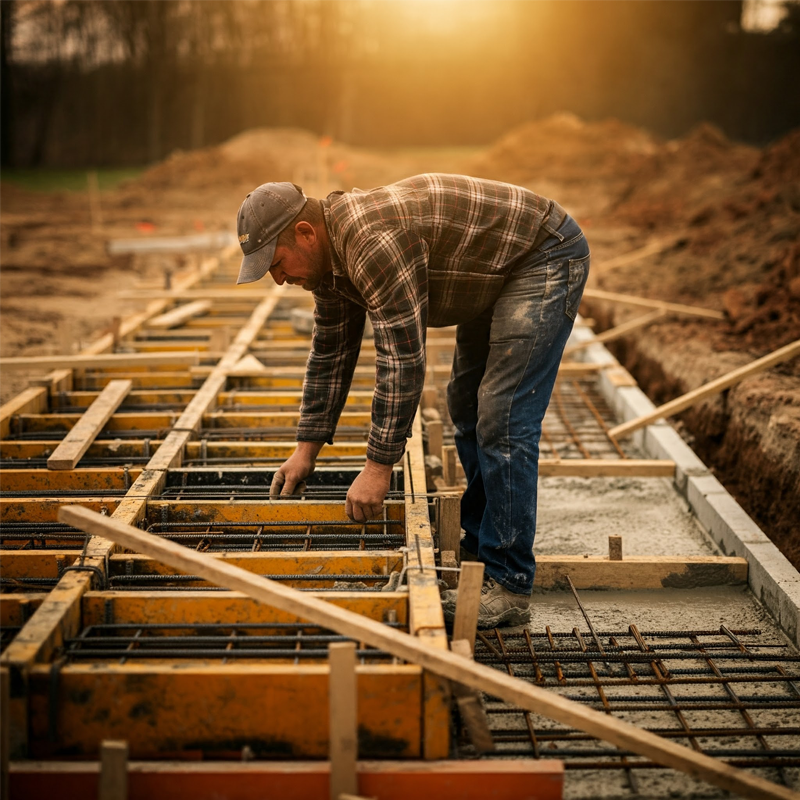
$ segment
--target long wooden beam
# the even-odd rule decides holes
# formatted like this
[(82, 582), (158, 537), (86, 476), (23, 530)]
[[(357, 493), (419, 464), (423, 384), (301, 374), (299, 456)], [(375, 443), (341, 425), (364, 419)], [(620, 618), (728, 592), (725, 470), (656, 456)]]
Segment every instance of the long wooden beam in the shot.
[(200, 575), (218, 585), (245, 593), (259, 601), (299, 615), (317, 624), (323, 625), (341, 634), (386, 650), (397, 657), (419, 665), (446, 679), (471, 686), (520, 707), (581, 730), (617, 746), (754, 800), (798, 800), (800, 794), (648, 732), (622, 720), (614, 718), (454, 653), (434, 647), (416, 637), (396, 631), (269, 580), (265, 579), (119, 522), (79, 508), (64, 507), (58, 515), (61, 521), (162, 561), (182, 571)]
[(609, 437), (617, 439), (625, 436), (656, 421), (676, 414), (694, 405), (704, 399), (720, 392), (742, 381), (771, 367), (800, 355), (800, 339), (742, 367), (727, 373), (704, 385), (658, 407), (653, 411), (608, 430)]
[(574, 345), (567, 346), (564, 351), (564, 355), (568, 356), (574, 353), (585, 349), (592, 345), (614, 341), (627, 335), (633, 331), (646, 327), (664, 317), (667, 312), (663, 309), (657, 309), (652, 312), (643, 315), (598, 334), (593, 338)]
[(70, 368), (77, 369), (94, 369), (108, 367), (150, 366), (163, 364), (176, 365), (198, 365), (200, 358), (199, 353), (194, 351), (180, 351), (178, 352), (146, 353), (122, 353), (91, 355), (36, 356), (0, 358), (0, 368), (9, 371)]
[(721, 320), (725, 318), (723, 312), (689, 305), (672, 303), (630, 295), (617, 293), (596, 289), (586, 289), (583, 294), (583, 298), (601, 300), (627, 305), (658, 309), (675, 314), (700, 317)]

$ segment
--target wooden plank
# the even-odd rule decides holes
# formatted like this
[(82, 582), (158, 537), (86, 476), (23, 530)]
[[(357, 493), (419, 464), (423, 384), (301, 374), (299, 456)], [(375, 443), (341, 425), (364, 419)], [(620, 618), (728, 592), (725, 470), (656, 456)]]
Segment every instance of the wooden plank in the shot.
[(476, 561), (462, 563), (459, 583), (457, 601), (453, 629), (453, 639), (466, 641), (470, 648), (470, 653), (474, 650), (484, 573), (484, 564)]
[(574, 353), (585, 349), (594, 344), (603, 344), (623, 337), (632, 332), (648, 326), (653, 323), (665, 317), (667, 312), (663, 309), (656, 309), (654, 312), (648, 313), (598, 334), (593, 338), (574, 345), (568, 345), (564, 351), (564, 355), (568, 356)]
[[(406, 545), (409, 549), (407, 578), (409, 603), (409, 632), (429, 647), (446, 651), (448, 646), (437, 578), (433, 537), (428, 510), (426, 479), (422, 443), (422, 429), (421, 414), (417, 413), (413, 422), (412, 437), (408, 443), (404, 463), (405, 500), (404, 504)], [(447, 758), (450, 748), (450, 692), (448, 683), (427, 670), (423, 677), (423, 756), (427, 759)]]
[(639, 477), (673, 477), (675, 472), (675, 464), (672, 460), (639, 459), (557, 459), (541, 458), (539, 462), (539, 476), (580, 477), (616, 477), (620, 476)]
[(661, 253), (669, 249), (675, 245), (679, 239), (673, 236), (654, 240), (639, 248), (600, 262), (596, 265), (592, 263), (592, 271), (596, 274), (603, 273), (634, 262), (646, 257)]
[(128, 743), (124, 741), (104, 740), (101, 745), (100, 752), (100, 765), (99, 788), (98, 796), (99, 800), (127, 800), (128, 794)]
[(653, 411), (608, 430), (609, 437), (619, 439), (658, 420), (672, 416), (694, 405), (704, 399), (720, 392), (756, 374), (800, 355), (800, 339), (799, 339), (775, 351), (744, 366), (723, 375), (698, 388), (660, 406)]
[(77, 464), (133, 387), (130, 380), (114, 380), (109, 383), (69, 432), (47, 461), (47, 469), (60, 470), (73, 470)]
[(747, 584), (748, 570), (747, 560), (737, 557), (701, 556), (629, 556), (621, 560), (612, 560), (604, 556), (588, 556), (538, 555), (535, 582), (536, 588), (562, 590), (568, 588), (567, 577), (571, 579), (577, 589), (597, 589), (644, 590), (668, 588), (692, 588), (727, 585)]
[(659, 309), (674, 314), (681, 315), (696, 316), (711, 319), (724, 319), (724, 312), (688, 305), (665, 302), (631, 295), (615, 293), (596, 289), (584, 289), (583, 299), (590, 299), (603, 300), (622, 304), (647, 308)]
[[(562, 760), (550, 759), (408, 761), (360, 761), (358, 765), (359, 789), (361, 796), (386, 800), (401, 800), (434, 798), (468, 800), (517, 800), (534, 797), (538, 800), (562, 800), (564, 766)], [(327, 796), (330, 770), (327, 761), (161, 761), (131, 761), (129, 769), (130, 796), (152, 800), (219, 800), (226, 797), (247, 800), (322, 798)], [(98, 763), (89, 761), (26, 761), (11, 764), (12, 797), (33, 800), (57, 798), (92, 798), (97, 794)]]
[[(227, 664), (183, 661), (177, 670), (174, 661), (155, 663), (148, 659), (118, 663), (68, 663), (59, 672), (58, 695), (52, 707), (58, 718), (52, 719), (50, 694), (53, 689), (49, 664), (34, 664), (30, 671), (29, 757), (96, 757), (102, 739), (123, 737), (128, 743), (131, 759), (153, 758), (183, 751), (186, 757), (203, 752), (236, 758), (247, 743), (266, 757), (329, 758), (329, 669), (326, 659), (301, 659), (299, 665), (293, 657), (257, 663), (232, 658)], [(423, 733), (421, 724), (423, 672), (418, 665), (383, 663), (358, 665), (358, 725), (363, 732), (362, 751), (369, 757), (419, 758)], [(51, 724), (56, 723), (57, 741), (49, 741)]]
[(198, 317), (203, 314), (207, 314), (211, 309), (211, 300), (195, 300), (194, 302), (185, 304), (169, 310), (150, 320), (147, 324), (147, 328), (175, 328), (194, 317)]
[(98, 369), (108, 367), (122, 367), (163, 365), (199, 365), (200, 353), (179, 351), (163, 353), (139, 353), (129, 354), (125, 353), (92, 355), (8, 357), (0, 358), (0, 368), (7, 371), (19, 371), (39, 369), (50, 369), (66, 367), (77, 369)]
[(419, 665), (448, 680), (467, 684), (522, 708), (534, 712), (651, 759), (662, 765), (683, 771), (696, 778), (754, 800), (798, 800), (798, 794), (791, 790), (660, 737), (619, 719), (613, 718), (544, 689), (442, 649), (430, 646), (424, 638), (408, 635), (257, 576), (109, 518), (76, 507), (64, 507), (60, 514), (61, 521), (110, 540), (129, 549), (149, 555), (186, 572), (203, 575), (207, 580), (236, 591), (242, 591), (260, 601), (297, 614), (346, 636), (386, 650), (397, 657)]
[(358, 784), (356, 769), (358, 744), (357, 717), (357, 686), (355, 642), (337, 642), (329, 644), (329, 750), (330, 772), (330, 800), (337, 800), (342, 793), (357, 794)]

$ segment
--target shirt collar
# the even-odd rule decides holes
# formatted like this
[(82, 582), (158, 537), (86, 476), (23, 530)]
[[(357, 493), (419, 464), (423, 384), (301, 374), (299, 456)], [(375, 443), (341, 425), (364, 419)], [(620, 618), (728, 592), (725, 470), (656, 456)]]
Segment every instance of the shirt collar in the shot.
[(339, 277), (346, 276), (343, 260), (341, 259), (338, 248), (339, 244), (333, 228), (331, 209), (331, 198), (335, 198), (344, 194), (342, 190), (338, 190), (329, 194), (327, 198), (320, 200), (323, 211), (326, 228), (331, 246), (330, 251), (331, 264), (333, 275)]

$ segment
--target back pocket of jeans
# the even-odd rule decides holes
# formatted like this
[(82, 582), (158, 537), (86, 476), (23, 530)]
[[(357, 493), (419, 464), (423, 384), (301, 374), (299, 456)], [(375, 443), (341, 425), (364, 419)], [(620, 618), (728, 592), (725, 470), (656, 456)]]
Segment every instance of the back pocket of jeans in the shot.
[(569, 259), (569, 266), (568, 290), (567, 292), (565, 313), (574, 321), (577, 315), (586, 281), (588, 276), (590, 261), (590, 255), (589, 254), (579, 259)]

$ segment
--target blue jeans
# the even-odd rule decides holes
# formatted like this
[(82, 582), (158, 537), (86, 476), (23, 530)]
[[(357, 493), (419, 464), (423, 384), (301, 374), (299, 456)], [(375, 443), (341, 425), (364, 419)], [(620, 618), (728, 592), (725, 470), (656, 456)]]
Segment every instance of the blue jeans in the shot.
[(544, 417), (557, 376), (560, 360), (578, 310), (589, 269), (589, 247), (576, 221), (567, 216), (556, 231), (548, 228), (549, 237), (512, 271), (496, 303), (479, 317), (457, 327), (453, 368), (448, 390), (448, 408), (456, 430), (455, 441), (468, 483), (461, 502), (461, 523), (466, 535), (462, 546), (485, 564), (485, 574), (514, 593), (531, 594), (535, 570), (533, 547), (536, 525), (539, 443)]

